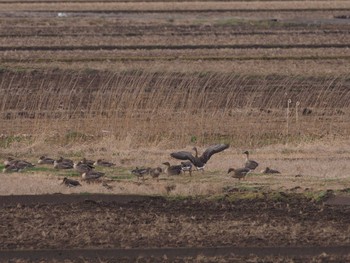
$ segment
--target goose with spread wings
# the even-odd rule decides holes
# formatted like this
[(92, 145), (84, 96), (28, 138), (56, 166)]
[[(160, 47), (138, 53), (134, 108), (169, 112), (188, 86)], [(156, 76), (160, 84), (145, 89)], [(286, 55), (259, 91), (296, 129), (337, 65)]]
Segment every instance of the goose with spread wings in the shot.
[(204, 170), (204, 168), (207, 162), (208, 162), (212, 155), (220, 152), (228, 148), (229, 148), (229, 144), (217, 144), (211, 146), (205, 150), (201, 156), (198, 156), (198, 151), (196, 147), (192, 148), (195, 152), (195, 156), (192, 155), (192, 153), (186, 151), (182, 151), (176, 152), (170, 154), (173, 158), (181, 160), (189, 160), (197, 169), (198, 170)]

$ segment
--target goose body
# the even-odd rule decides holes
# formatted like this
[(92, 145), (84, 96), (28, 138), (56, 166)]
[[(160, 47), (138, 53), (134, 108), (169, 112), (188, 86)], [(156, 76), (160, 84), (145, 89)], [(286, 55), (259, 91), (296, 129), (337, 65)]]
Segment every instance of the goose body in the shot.
[(54, 164), (54, 159), (44, 156), (41, 156), (38, 161), (38, 164)]
[(101, 159), (98, 159), (94, 164), (94, 165), (99, 166), (110, 167), (115, 166), (115, 164)]
[(263, 170), (264, 175), (265, 174), (279, 174), (281, 173), (277, 170), (271, 169), (268, 167), (267, 166), (265, 170)]
[(71, 169), (73, 168), (73, 164), (69, 162), (58, 162), (56, 159), (54, 162), (54, 168), (57, 169)]
[(171, 165), (169, 164), (171, 163), (167, 162), (162, 163), (166, 166), (165, 173), (171, 176), (174, 175), (178, 175), (182, 173), (182, 166), (180, 165)]
[(95, 162), (96, 161), (85, 159), (87, 158), (83, 158), (81, 161), (81, 163), (91, 165), (89, 166), (93, 166)]
[(182, 151), (176, 152), (170, 154), (173, 158), (181, 160), (187, 160), (191, 162), (197, 169), (198, 170), (203, 170), (206, 164), (209, 160), (211, 156), (224, 150), (228, 148), (229, 148), (229, 144), (217, 144), (209, 147), (205, 150), (201, 156), (198, 156), (198, 151), (196, 147), (192, 148), (195, 152), (195, 156), (192, 155), (192, 153), (186, 151)]
[(134, 169), (130, 172), (135, 175), (139, 178), (142, 177), (143, 179), (145, 175), (148, 174), (149, 174), (151, 168), (140, 168), (136, 167), (136, 169)]
[(152, 168), (149, 170), (149, 174), (150, 174), (152, 178), (158, 178), (163, 171), (162, 168), (158, 167), (154, 168)]
[(85, 180), (95, 180), (100, 178), (104, 176), (105, 175), (104, 173), (91, 170), (90, 171), (84, 172), (82, 175), (82, 179)]
[(64, 181), (60, 184), (65, 184), (66, 186), (71, 187), (81, 186), (81, 184), (79, 183), (80, 182), (75, 180), (69, 179), (65, 177), (63, 180)]
[(190, 176), (192, 175), (192, 168), (193, 166), (191, 162), (189, 161), (185, 162), (181, 162), (182, 171), (185, 173), (185, 172), (189, 172)]
[(82, 174), (83, 173), (91, 171), (91, 170), (95, 168), (94, 167), (88, 164), (82, 163), (82, 161), (77, 162), (79, 163), (74, 163), (73, 168), (77, 171)]
[(259, 165), (258, 162), (249, 159), (249, 152), (247, 151), (246, 150), (243, 154), (247, 155), (246, 156), (245, 168), (249, 168), (251, 170), (255, 170), (258, 166)]
[(245, 168), (236, 168), (238, 169), (233, 168), (229, 168), (228, 173), (234, 172), (233, 173), (232, 177), (234, 178), (238, 178), (239, 180), (245, 177), (251, 170), (249, 168), (243, 167)]
[(73, 168), (74, 163), (73, 160), (64, 158), (62, 157), (60, 157), (60, 158), (54, 161), (55, 164), (55, 162), (60, 163), (71, 164)]
[(15, 165), (13, 164), (7, 164), (3, 169), (3, 171), (4, 173), (9, 172), (17, 172), (21, 171), (21, 169)]

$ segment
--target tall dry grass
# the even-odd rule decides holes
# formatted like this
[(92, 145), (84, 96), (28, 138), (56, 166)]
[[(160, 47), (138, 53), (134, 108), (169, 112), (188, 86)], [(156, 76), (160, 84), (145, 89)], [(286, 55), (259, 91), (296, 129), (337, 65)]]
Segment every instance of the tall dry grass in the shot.
[(109, 136), (122, 143), (127, 141), (129, 146), (133, 147), (162, 144), (168, 147), (180, 147), (191, 143), (206, 144), (217, 142), (229, 142), (239, 145), (259, 146), (296, 140), (312, 140), (327, 136), (349, 136), (350, 124), (349, 110), (350, 100), (349, 76), (340, 76), (316, 78), (292, 76), (263, 76), (239, 75), (224, 73), (182, 73), (138, 71), (117, 72), (52, 70), (47, 72), (37, 71), (3, 71), (0, 76), (0, 115), (2, 140), (19, 140), (23, 134), (28, 134), (31, 139), (41, 137), (48, 143), (66, 143), (87, 141)]

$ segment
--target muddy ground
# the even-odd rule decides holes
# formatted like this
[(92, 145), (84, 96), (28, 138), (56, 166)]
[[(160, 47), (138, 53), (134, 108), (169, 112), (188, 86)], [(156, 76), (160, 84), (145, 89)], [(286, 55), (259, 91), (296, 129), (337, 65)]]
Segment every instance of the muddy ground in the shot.
[(140, 262), (175, 261), (182, 262), (205, 261), (239, 262), (245, 260), (264, 262), (292, 260), (299, 262), (312, 259), (318, 262), (345, 261), (350, 259), (349, 248), (349, 223), (350, 207), (346, 205), (336, 205), (322, 201), (317, 202), (297, 194), (287, 194), (266, 193), (264, 198), (255, 199), (231, 200), (229, 195), (217, 200), (213, 198), (176, 198), (104, 195), (78, 195), (4, 196), (0, 197), (1, 212), (0, 217), (1, 226), (0, 259), (18, 258), (18, 262), (43, 259), (78, 261), (86, 260), (100, 262), (110, 262), (136, 260)]

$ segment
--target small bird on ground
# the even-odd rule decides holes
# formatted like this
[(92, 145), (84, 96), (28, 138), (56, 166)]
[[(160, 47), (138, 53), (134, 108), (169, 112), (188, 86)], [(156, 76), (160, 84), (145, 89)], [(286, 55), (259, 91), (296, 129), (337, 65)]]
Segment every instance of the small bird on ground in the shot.
[(248, 168), (243, 167), (245, 168), (240, 168), (234, 169), (236, 168), (230, 168), (228, 169), (228, 173), (234, 172), (233, 173), (232, 177), (235, 178), (236, 178), (240, 180), (246, 176), (251, 170)]
[(162, 163), (166, 166), (165, 173), (170, 176), (174, 175), (178, 175), (182, 173), (182, 166), (180, 165), (171, 165), (169, 164), (171, 163), (167, 162)]
[(113, 163), (105, 160), (99, 159), (93, 164), (96, 166), (111, 167), (117, 165)]
[(258, 162), (249, 159), (249, 153), (250, 152), (246, 151), (242, 153), (246, 155), (246, 157), (245, 168), (249, 168), (251, 170), (255, 170), (258, 166), (259, 165)]
[(75, 180), (69, 179), (65, 177), (63, 180), (64, 181), (60, 184), (65, 184), (66, 186), (71, 187), (81, 186), (80, 182)]
[(40, 158), (39, 156), (38, 164), (54, 164), (54, 162), (55, 160), (46, 156), (41, 156)]
[(204, 170), (204, 167), (211, 157), (211, 156), (224, 150), (228, 148), (229, 148), (229, 144), (217, 144), (209, 147), (205, 150), (201, 156), (198, 156), (198, 151), (196, 147), (192, 148), (195, 152), (195, 156), (192, 155), (192, 153), (186, 151), (182, 151), (176, 152), (170, 154), (172, 158), (183, 160), (188, 160), (195, 166), (197, 170)]
[(262, 173), (267, 174), (279, 174), (281, 173), (277, 170), (271, 169), (268, 167), (266, 167), (266, 169), (262, 171)]

